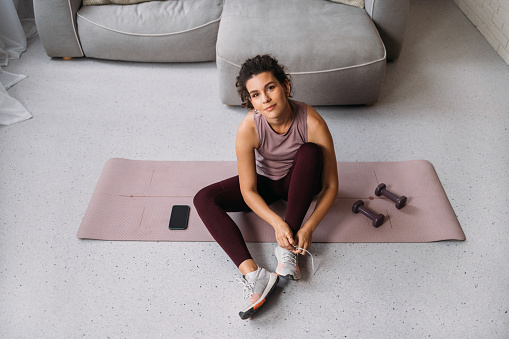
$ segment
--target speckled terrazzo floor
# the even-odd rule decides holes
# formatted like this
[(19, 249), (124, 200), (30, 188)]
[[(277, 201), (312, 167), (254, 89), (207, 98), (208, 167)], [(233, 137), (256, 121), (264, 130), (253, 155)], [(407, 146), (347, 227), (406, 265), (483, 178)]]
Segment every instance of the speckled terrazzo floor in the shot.
[[(390, 63), (379, 102), (372, 107), (317, 107), (327, 121), (335, 139), (338, 161), (391, 161), (425, 159), (433, 163), (467, 237), (467, 241), (418, 244), (314, 244), (312, 250), (320, 267), (316, 275), (309, 276), (310, 259), (303, 259), (303, 279), (298, 282), (282, 282), (265, 309), (249, 321), (241, 321), (237, 314), (242, 292), (235, 267), (215, 243), (168, 243), (81, 241), (75, 236), (105, 161), (113, 157), (149, 160), (235, 160), (234, 135), (245, 110), (220, 104), (214, 63), (186, 64), (140, 64), (83, 59), (66, 62), (47, 58), (38, 38), (32, 39), (27, 52), (18, 60), (13, 60), (5, 70), (29, 76), (8, 91), (33, 113), (33, 119), (0, 129), (0, 338), (122, 338), (233, 337), (462, 338), (509, 338), (508, 192), (509, 140), (509, 68), (451, 0), (411, 1), (409, 28), (400, 60)], [(249, 244), (260, 265), (274, 269), (273, 244)]]

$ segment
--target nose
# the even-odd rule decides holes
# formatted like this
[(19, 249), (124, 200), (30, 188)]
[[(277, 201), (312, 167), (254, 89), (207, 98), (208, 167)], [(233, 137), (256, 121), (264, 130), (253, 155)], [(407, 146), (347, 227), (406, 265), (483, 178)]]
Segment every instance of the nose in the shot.
[(262, 100), (263, 98), (263, 103), (267, 103), (271, 101), (271, 99), (269, 95), (267, 94), (269, 93), (264, 92), (263, 95)]

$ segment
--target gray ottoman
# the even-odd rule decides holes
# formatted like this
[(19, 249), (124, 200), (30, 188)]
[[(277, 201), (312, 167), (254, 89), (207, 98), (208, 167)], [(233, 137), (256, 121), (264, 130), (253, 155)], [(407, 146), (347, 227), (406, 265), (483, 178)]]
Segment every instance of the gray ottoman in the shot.
[(374, 22), (364, 9), (322, 0), (226, 0), (219, 28), (216, 50), (217, 54), (217, 65), (221, 99), (224, 104), (237, 105), (241, 104), (235, 85), (235, 80), (241, 65), (245, 60), (258, 54), (271, 54), (286, 66), (293, 79), (295, 99), (314, 105), (337, 105), (370, 104), (377, 101), (383, 81), (386, 67), (386, 51)]

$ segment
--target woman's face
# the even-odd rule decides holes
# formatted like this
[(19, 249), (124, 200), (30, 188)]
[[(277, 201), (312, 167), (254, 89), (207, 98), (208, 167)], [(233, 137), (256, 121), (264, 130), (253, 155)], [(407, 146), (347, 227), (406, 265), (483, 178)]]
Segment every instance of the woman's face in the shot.
[(288, 82), (287, 80), (283, 85), (277, 80), (271, 72), (264, 72), (253, 77), (246, 82), (246, 87), (250, 95), (250, 100), (255, 109), (268, 118), (276, 118), (280, 116), (280, 114), (284, 112), (288, 102), (288, 97), (290, 90)]

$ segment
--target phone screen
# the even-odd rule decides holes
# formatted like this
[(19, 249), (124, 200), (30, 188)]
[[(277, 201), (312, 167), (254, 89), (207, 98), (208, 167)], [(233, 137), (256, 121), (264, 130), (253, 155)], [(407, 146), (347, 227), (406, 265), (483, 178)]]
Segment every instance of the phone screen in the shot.
[(190, 209), (190, 207), (186, 205), (173, 205), (169, 223), (169, 229), (172, 230), (184, 230), (187, 228)]

